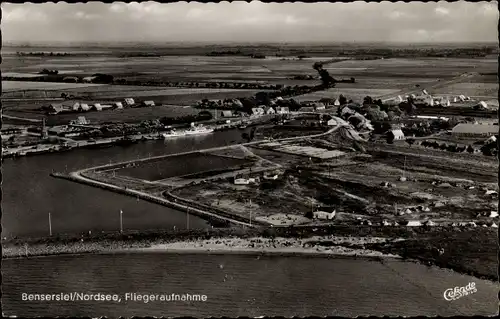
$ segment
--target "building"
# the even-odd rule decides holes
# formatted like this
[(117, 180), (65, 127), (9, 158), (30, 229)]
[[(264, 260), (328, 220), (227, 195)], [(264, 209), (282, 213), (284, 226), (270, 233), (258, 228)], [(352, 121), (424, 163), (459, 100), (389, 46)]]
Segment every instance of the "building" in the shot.
[(234, 99), (233, 101), (233, 105), (234, 105), (240, 108), (243, 108), (244, 106), (240, 100), (238, 99)]
[(150, 107), (156, 106), (155, 105), (154, 101), (149, 100), (147, 101), (143, 101), (143, 106)]
[(77, 120), (74, 120), (70, 122), (70, 124), (79, 125), (87, 125), (91, 123), (83, 116), (78, 116)]
[(113, 104), (116, 109), (123, 109), (123, 104), (120, 102), (114, 102)]
[(499, 126), (495, 125), (479, 124), (463, 123), (459, 123), (451, 131), (452, 135), (459, 136), (488, 136), (497, 135), (499, 132)]
[(87, 76), (89, 77), (85, 77), (81, 80), (85, 83), (91, 83), (97, 78), (94, 76)]
[(389, 137), (393, 138), (395, 140), (403, 140), (405, 138), (404, 134), (401, 129), (393, 129), (388, 132)]
[(424, 225), (427, 226), (436, 226), (436, 223), (431, 220), (429, 220), (425, 222)]
[(320, 102), (316, 103), (315, 102), (314, 108), (315, 106), (315, 110), (325, 110), (326, 108), (325, 104)]
[(101, 107), (102, 110), (108, 109), (112, 109), (113, 107), (113, 105), (106, 104), (102, 104)]
[(276, 112), (274, 108), (269, 106), (267, 106), (262, 109), (264, 109), (264, 113), (267, 115), (276, 114)]
[(480, 109), (484, 109), (482, 110), (488, 109), (488, 106), (486, 102), (482, 101), (480, 101), (478, 105), (476, 107)]
[(233, 114), (231, 110), (225, 110), (221, 112), (221, 117), (233, 117)]
[(313, 212), (313, 219), (331, 220), (334, 219), (334, 218), (336, 214), (336, 210), (332, 211), (334, 212), (329, 213), (325, 211), (317, 211)]
[(72, 110), (74, 111), (78, 111), (80, 108), (80, 103), (76, 102), (72, 105)]
[(416, 220), (411, 220), (409, 221), (408, 221), (406, 226), (414, 227), (418, 226), (422, 226), (422, 223), (420, 221)]
[(125, 105), (128, 106), (132, 106), (136, 103), (135, 102), (133, 98), (125, 98), (124, 101)]
[(102, 107), (100, 103), (95, 103), (92, 108), (93, 109), (97, 111), (102, 111)]
[(289, 114), (290, 112), (288, 107), (277, 107), (276, 109), (276, 113), (279, 114)]
[(334, 102), (334, 106), (340, 106), (340, 102), (337, 98)]
[(256, 116), (264, 115), (265, 113), (264, 109), (260, 107), (256, 107), (258, 108), (252, 108), (252, 115), (258, 115)]
[(80, 106), (80, 111), (82, 111), (86, 112), (90, 110), (90, 106), (89, 105), (85, 103), (81, 103)]
[(338, 125), (338, 124), (337, 120), (332, 118), (333, 119), (328, 120), (327, 125), (330, 126), (334, 126)]

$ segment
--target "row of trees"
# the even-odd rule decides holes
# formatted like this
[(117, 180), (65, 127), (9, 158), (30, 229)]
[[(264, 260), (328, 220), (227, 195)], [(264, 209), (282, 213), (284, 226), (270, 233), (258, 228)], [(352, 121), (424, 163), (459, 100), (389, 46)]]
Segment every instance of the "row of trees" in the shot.
[(211, 113), (207, 111), (203, 111), (195, 115), (189, 115), (173, 117), (162, 117), (160, 120), (161, 124), (166, 125), (184, 124), (189, 123), (203, 121), (211, 120), (213, 117)]

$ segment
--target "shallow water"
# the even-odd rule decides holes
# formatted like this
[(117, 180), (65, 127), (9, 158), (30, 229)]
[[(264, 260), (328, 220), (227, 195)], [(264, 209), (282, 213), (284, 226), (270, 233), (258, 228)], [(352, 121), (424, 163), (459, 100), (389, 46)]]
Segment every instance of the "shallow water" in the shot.
[[(212, 316), (292, 316), (331, 315), (346, 316), (371, 315), (410, 316), (493, 315), (498, 309), (498, 285), (445, 270), (428, 267), (413, 263), (391, 260), (383, 263), (359, 259), (312, 257), (297, 257), (245, 255), (142, 253), (126, 254), (64, 256), (7, 260), (3, 261), (3, 311), (5, 315), (36, 316), (183, 316), (207, 317)], [(63, 292), (118, 294), (122, 299), (122, 303), (81, 301), (69, 302), (31, 302), (22, 300), (21, 293), (58, 293)], [(207, 302), (162, 302), (124, 301), (126, 292), (142, 294), (203, 294), (207, 296)], [(470, 282), (476, 282), (477, 293), (450, 302), (443, 299), (443, 292), (449, 288), (466, 285)]]
[[(119, 230), (119, 211), (123, 210), (123, 228), (135, 230), (185, 228), (187, 221), (185, 213), (152, 203), (81, 184), (55, 178), (48, 176), (52, 171), (61, 172), (69, 172), (84, 168), (115, 162), (188, 151), (232, 144), (241, 141), (241, 131), (225, 131), (204, 136), (188, 137), (163, 141), (149, 141), (126, 147), (117, 146), (103, 149), (78, 149), (66, 153), (50, 154), (14, 159), (5, 159), (2, 164), (3, 181), (2, 188), (2, 237), (21, 236), (44, 236), (49, 234), (48, 214), (51, 213), (52, 227), (53, 234), (110, 231)], [(189, 216), (190, 229), (209, 227), (205, 221), (195, 216)]]

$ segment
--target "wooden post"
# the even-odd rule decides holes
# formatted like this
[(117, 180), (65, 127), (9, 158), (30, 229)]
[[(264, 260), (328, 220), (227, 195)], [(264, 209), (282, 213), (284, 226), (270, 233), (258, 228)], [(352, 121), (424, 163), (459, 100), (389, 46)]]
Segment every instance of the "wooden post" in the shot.
[(124, 232), (123, 231), (123, 217), (122, 219), (123, 212), (124, 211), (120, 210), (120, 233)]
[(186, 211), (187, 215), (187, 230), (189, 230), (189, 207), (187, 207), (187, 213)]
[(49, 221), (49, 235), (52, 236), (52, 231), (51, 218), (51, 214), (49, 211), (48, 215)]

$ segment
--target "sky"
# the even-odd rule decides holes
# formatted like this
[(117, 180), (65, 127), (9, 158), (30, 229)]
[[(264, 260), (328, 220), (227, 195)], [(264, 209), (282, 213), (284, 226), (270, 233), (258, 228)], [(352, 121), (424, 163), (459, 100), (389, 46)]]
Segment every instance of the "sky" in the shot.
[(328, 42), (487, 42), (498, 40), (498, 13), (497, 2), (417, 2), (408, 3), (398, 2), (367, 3), (360, 1), (348, 3), (263, 3), (254, 1), (250, 2), (232, 2), (210, 3), (182, 2), (161, 4), (153, 2), (130, 3), (116, 2), (109, 4), (94, 2), (74, 4), (61, 3), (25, 4), (2, 4), (2, 34), (4, 42), (34, 42), (38, 41), (59, 42), (119, 42), (123, 41), (168, 42)]

